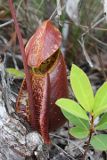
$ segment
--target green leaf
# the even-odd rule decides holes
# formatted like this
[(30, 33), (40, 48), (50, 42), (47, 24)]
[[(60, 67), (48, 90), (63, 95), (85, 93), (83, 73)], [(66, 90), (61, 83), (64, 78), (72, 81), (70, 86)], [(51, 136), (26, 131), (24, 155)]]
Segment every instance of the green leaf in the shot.
[(6, 71), (8, 73), (15, 78), (24, 78), (24, 73), (21, 71), (14, 68), (7, 68)]
[(58, 100), (57, 99), (56, 103), (59, 107), (65, 111), (74, 115), (75, 116), (79, 117), (83, 119), (89, 120), (89, 118), (86, 113), (85, 110), (82, 109), (81, 106), (74, 101), (69, 99), (64, 98), (62, 98)]
[(105, 113), (101, 118), (100, 122), (99, 122), (95, 128), (97, 130), (103, 130), (107, 129), (107, 113)]
[(93, 112), (95, 116), (95, 117), (99, 115), (104, 112), (107, 108), (107, 82), (105, 82), (98, 90), (95, 96), (94, 107), (93, 108)]
[(89, 130), (89, 121), (85, 120), (75, 116), (70, 113), (69, 113), (62, 109), (62, 112), (64, 115), (69, 121), (71, 123), (74, 125), (75, 125), (81, 128), (84, 128), (85, 130)]
[(91, 112), (93, 108), (94, 101), (94, 97), (92, 88), (89, 80), (87, 76), (80, 68), (73, 64), (71, 70), (70, 77), (70, 81), (73, 91), (75, 95), (75, 96), (80, 104), (86, 111)]
[(79, 139), (82, 139), (87, 137), (89, 133), (89, 130), (86, 130), (82, 128), (78, 127), (74, 127), (70, 129), (69, 132), (71, 135)]
[(102, 151), (106, 151), (107, 149), (107, 135), (105, 134), (99, 134), (101, 135), (96, 135), (92, 137), (91, 142), (90, 142), (93, 147), (97, 150)]

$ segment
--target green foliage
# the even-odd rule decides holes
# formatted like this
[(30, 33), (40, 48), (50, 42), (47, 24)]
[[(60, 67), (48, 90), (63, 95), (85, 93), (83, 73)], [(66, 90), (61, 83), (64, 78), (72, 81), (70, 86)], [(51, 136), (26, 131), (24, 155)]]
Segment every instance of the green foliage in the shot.
[(98, 90), (95, 96), (95, 100), (93, 110), (94, 114), (95, 112), (95, 117), (99, 115), (104, 112), (107, 108), (107, 82), (105, 82)]
[[(95, 98), (94, 96), (92, 88), (88, 77), (87, 76), (80, 68), (73, 64), (72, 67), (70, 75), (70, 83), (75, 96), (78, 102), (78, 103), (72, 100), (70, 100), (66, 98), (61, 98), (55, 102), (61, 108), (62, 112), (64, 115), (68, 120), (68, 121), (74, 125), (69, 131), (70, 134), (75, 137), (81, 139), (88, 137), (91, 133), (91, 142), (90, 142), (93, 147), (98, 150), (107, 150), (107, 144), (106, 146), (107, 140), (107, 136), (103, 134), (95, 135), (92, 138), (92, 136), (95, 132), (95, 130), (102, 130), (107, 129), (107, 113), (104, 113), (107, 109), (107, 82), (106, 82), (100, 87), (96, 93)], [(101, 114), (103, 113), (98, 123), (96, 126), (94, 124), (95, 118)], [(88, 111), (88, 115), (87, 113)]]
[(70, 76), (70, 80), (72, 88), (76, 98), (77, 98), (78, 101), (81, 105), (86, 111), (91, 112), (92, 110), (93, 105), (94, 101), (94, 97), (91, 85), (88, 78), (84, 72), (78, 67), (76, 65), (72, 65), (72, 68)]
[(103, 134), (98, 134), (100, 135), (96, 135), (92, 137), (91, 142), (90, 142), (93, 147), (97, 150), (103, 151), (101, 150), (106, 151), (107, 149), (107, 135)]
[(106, 113), (101, 117), (100, 121), (95, 128), (97, 129), (95, 130), (103, 130), (107, 129), (107, 113)]
[(8, 68), (7, 67), (6, 72), (12, 76), (12, 77), (17, 78), (22, 78), (23, 80), (24, 76), (24, 73), (23, 72), (18, 70), (14, 68)]
[(87, 137), (89, 133), (89, 130), (78, 127), (74, 127), (70, 129), (69, 132), (71, 135), (79, 139), (82, 139)]
[(77, 103), (75, 101), (64, 98), (60, 98), (62, 99), (57, 100), (56, 104), (60, 107), (62, 107), (60, 108), (67, 112), (72, 114), (80, 118), (82, 118), (88, 120), (90, 119), (88, 117), (85, 110), (83, 110), (81, 106)]
[(73, 114), (69, 113), (62, 109), (62, 111), (64, 115), (69, 121), (69, 123), (71, 123), (76, 126), (79, 127), (80, 127), (86, 130), (89, 130), (89, 121), (86, 120), (75, 116)]

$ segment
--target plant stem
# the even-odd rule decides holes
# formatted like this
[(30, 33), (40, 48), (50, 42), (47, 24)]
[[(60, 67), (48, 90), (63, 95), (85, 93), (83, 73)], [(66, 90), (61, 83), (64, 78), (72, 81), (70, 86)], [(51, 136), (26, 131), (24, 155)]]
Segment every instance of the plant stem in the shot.
[(33, 98), (32, 88), (31, 81), (31, 76), (28, 69), (26, 57), (25, 52), (24, 46), (21, 33), (20, 30), (19, 25), (17, 21), (16, 15), (13, 3), (13, 0), (8, 0), (10, 9), (12, 16), (12, 17), (14, 20), (15, 28), (19, 42), (19, 44), (22, 56), (24, 68), (26, 79), (27, 88), (28, 92), (28, 96), (30, 109), (31, 117), (31, 126), (34, 130), (36, 124), (35, 123), (35, 116), (34, 112), (35, 114), (35, 109), (33, 103), (34, 105)]
[(91, 122), (90, 127), (90, 129), (89, 138), (87, 142), (87, 147), (86, 145), (85, 151), (83, 156), (83, 160), (85, 160), (87, 152), (88, 152), (89, 147), (92, 135), (94, 131), (94, 119), (93, 115), (91, 115), (91, 119), (90, 124)]

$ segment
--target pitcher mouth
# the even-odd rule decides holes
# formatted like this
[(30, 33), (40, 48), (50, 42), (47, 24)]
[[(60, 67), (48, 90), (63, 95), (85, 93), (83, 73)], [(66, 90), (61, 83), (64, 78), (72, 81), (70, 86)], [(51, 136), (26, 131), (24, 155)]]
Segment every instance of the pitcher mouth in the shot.
[(43, 62), (41, 64), (38, 68), (33, 67), (29, 70), (32, 72), (36, 74), (37, 75), (41, 75), (41, 76), (51, 72), (54, 68), (55, 65), (56, 67), (56, 64), (59, 58), (60, 54), (60, 50), (58, 49), (53, 55), (48, 58)]

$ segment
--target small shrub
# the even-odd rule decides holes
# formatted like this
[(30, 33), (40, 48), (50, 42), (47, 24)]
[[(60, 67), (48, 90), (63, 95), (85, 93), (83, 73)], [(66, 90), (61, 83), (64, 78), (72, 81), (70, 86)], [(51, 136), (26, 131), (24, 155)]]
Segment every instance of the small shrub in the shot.
[[(107, 129), (107, 111), (106, 113), (107, 107), (107, 82), (104, 83), (98, 90), (95, 95), (95, 97), (89, 80), (89, 79), (85, 73), (80, 68), (73, 64), (71, 69), (70, 78), (70, 83), (75, 96), (78, 102), (65, 98), (58, 99), (56, 102), (57, 105), (61, 108), (62, 112), (64, 115), (68, 120), (68, 121), (74, 125), (74, 127), (70, 128), (69, 131), (70, 134), (79, 139), (88, 138), (87, 145), (84, 155), (85, 156), (88, 149), (90, 143), (96, 150), (104, 151), (107, 150), (107, 135), (105, 134), (101, 134), (101, 130), (103, 130)], [(95, 123), (95, 121), (97, 117), (101, 117), (100, 118), (99, 122)]]

